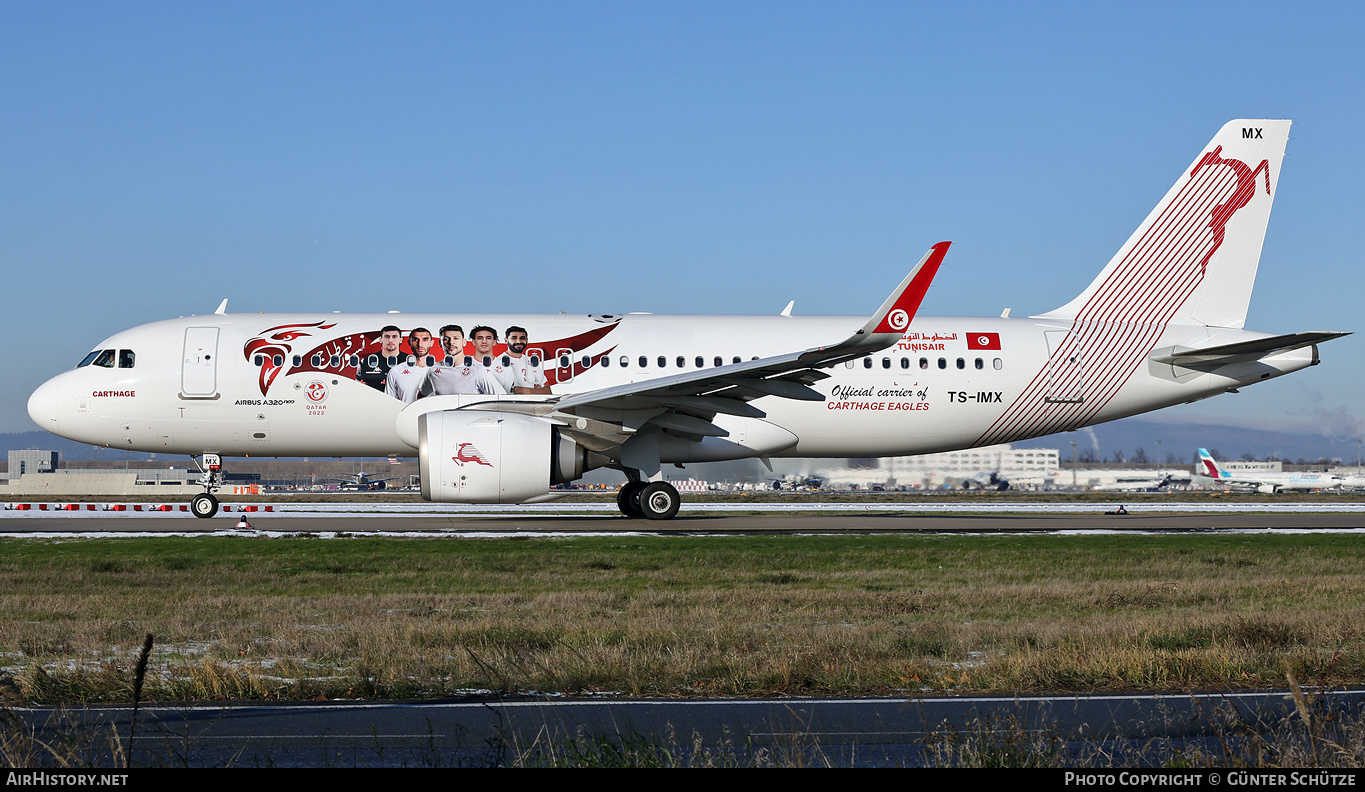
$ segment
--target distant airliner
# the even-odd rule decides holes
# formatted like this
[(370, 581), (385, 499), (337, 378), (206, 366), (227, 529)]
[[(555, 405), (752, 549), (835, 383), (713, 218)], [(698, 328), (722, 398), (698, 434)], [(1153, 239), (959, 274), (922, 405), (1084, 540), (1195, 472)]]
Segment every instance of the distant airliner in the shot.
[(1289, 120), (1236, 120), (1217, 133), (1088, 288), (1059, 309), (1028, 318), (919, 318), (916, 313), (950, 243), (935, 244), (870, 318), (769, 316), (533, 315), (494, 316), (473, 310), (441, 315), (343, 314), (216, 314), (157, 322), (124, 331), (102, 342), (73, 370), (55, 376), (31, 395), (28, 412), (42, 429), (86, 444), (199, 457), (204, 493), (193, 498), (194, 514), (215, 514), (224, 455), (418, 456), (423, 497), (440, 502), (515, 503), (547, 498), (550, 488), (600, 466), (618, 469), (629, 479), (617, 496), (625, 515), (668, 520), (678, 511), (679, 493), (662, 478), (665, 465), (753, 458), (902, 456), (993, 445), (1074, 429), (1231, 391), (1315, 365), (1318, 344), (1346, 333), (1318, 332), (1272, 335), (1242, 330), (1290, 127)]
[(394, 480), (410, 478), (406, 475), (381, 478), (371, 478), (369, 474), (362, 470), (360, 472), (347, 477), (314, 477), (329, 481), (337, 482), (342, 490), (352, 489), (363, 491), (385, 489), (385, 482)]
[(1251, 488), (1261, 493), (1269, 494), (1285, 490), (1304, 490), (1337, 489), (1344, 487), (1358, 488), (1365, 485), (1365, 477), (1339, 475), (1323, 472), (1299, 472), (1285, 473), (1246, 471), (1227, 472), (1203, 447), (1198, 450), (1200, 475), (1235, 488), (1242, 487)]

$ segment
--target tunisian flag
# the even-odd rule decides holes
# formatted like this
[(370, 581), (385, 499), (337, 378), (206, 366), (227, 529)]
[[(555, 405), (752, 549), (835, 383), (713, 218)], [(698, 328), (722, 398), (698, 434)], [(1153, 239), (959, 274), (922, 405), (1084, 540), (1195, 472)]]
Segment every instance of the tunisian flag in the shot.
[(968, 350), (1001, 350), (1001, 343), (999, 333), (966, 333)]

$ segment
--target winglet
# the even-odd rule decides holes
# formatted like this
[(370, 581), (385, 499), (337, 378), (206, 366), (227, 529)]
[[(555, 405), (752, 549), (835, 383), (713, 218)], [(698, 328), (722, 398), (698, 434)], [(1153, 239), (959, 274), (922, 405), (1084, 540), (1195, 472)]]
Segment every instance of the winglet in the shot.
[(863, 333), (880, 334), (892, 333), (901, 334), (906, 330), (913, 319), (952, 242), (944, 241), (933, 246), (910, 272), (863, 328)]

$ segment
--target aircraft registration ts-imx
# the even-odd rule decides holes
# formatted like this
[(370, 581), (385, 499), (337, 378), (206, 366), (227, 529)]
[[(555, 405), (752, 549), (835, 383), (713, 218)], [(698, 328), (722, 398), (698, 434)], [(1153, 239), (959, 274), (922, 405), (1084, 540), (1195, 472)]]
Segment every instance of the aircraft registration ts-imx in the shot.
[(935, 244), (870, 317), (591, 315), (227, 314), (225, 301), (215, 314), (156, 322), (121, 332), (99, 344), (77, 367), (45, 382), (29, 399), (28, 412), (43, 430), (93, 446), (196, 456), (204, 492), (192, 500), (195, 515), (215, 515), (225, 455), (418, 456), (423, 498), (442, 503), (525, 503), (548, 498), (552, 487), (600, 467), (616, 468), (629, 479), (616, 496), (624, 515), (668, 520), (678, 512), (679, 494), (661, 475), (666, 465), (771, 457), (870, 457), (932, 453), (1007, 442), (1065, 431), (1212, 396), (1316, 365), (1318, 344), (1346, 333), (1314, 332), (1274, 335), (1243, 330), (1291, 121), (1235, 119), (1219, 131), (1086, 290), (1056, 311), (1022, 318), (927, 318), (916, 313), (950, 243)]

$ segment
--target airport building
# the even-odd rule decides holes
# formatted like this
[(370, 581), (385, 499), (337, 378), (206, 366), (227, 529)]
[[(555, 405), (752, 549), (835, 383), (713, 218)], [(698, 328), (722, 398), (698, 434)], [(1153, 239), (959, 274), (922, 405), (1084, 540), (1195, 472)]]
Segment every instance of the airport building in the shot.
[(845, 466), (813, 469), (811, 475), (825, 480), (833, 487), (857, 485), (861, 489), (875, 487), (927, 489), (947, 486), (957, 488), (964, 486), (990, 488), (1000, 481), (1008, 481), (1015, 485), (1046, 486), (1070, 484), (1069, 476), (1062, 480), (1059, 449), (1014, 449), (1008, 444), (934, 454), (856, 461), (852, 460)]
[(8, 468), (4, 477), (7, 479), (12, 476), (16, 478), (26, 473), (44, 473), (56, 471), (59, 460), (57, 451), (30, 449), (23, 450), (9, 450), (8, 455)]
[(170, 495), (195, 494), (203, 489), (194, 484), (199, 474), (195, 471), (171, 467), (149, 468), (61, 468), (57, 451), (27, 449), (9, 451), (7, 470), (0, 478), (0, 500), (7, 496), (24, 497), (92, 495)]

